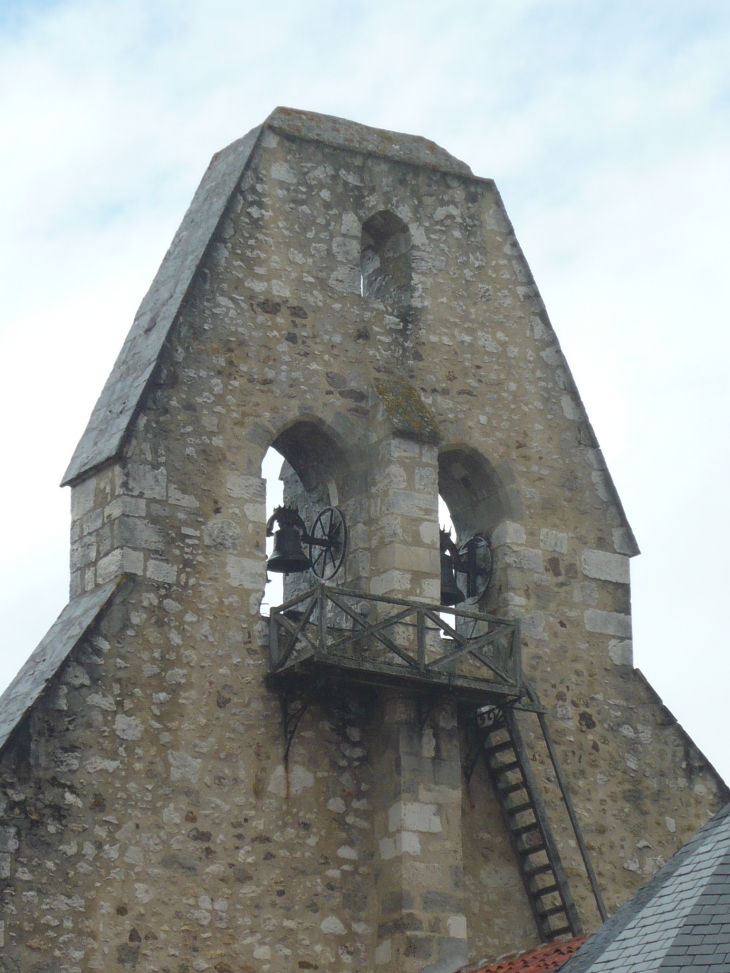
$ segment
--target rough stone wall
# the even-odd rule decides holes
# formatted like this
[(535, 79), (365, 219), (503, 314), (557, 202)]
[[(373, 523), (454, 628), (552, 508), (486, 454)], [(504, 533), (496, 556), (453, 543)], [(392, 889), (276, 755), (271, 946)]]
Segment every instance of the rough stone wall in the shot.
[[(543, 700), (609, 909), (621, 903), (727, 799), (721, 784), (631, 665), (628, 557), (636, 549), (541, 302), (492, 183), (266, 133), (209, 249), (120, 460), (73, 490), (72, 596), (123, 572), (136, 579), (131, 592), (112, 604), (97, 634), (81, 646), (4, 753), (0, 867), (5, 889), (4, 963), (7, 970), (137, 969), (143, 971), (349, 969), (444, 970), (460, 955), (491, 957), (536, 941), (490, 789), (479, 771), (456, 804), (454, 728), (413, 719), (398, 731), (400, 753), (414, 758), (424, 778), (383, 776), (388, 760), (378, 695), (355, 691), (312, 703), (302, 720), (285, 764), (280, 699), (266, 688), (266, 625), (259, 616), (265, 566), (263, 454), (276, 442), (296, 469), (297, 429), (317, 456), (323, 442), (337, 457), (329, 471), (353, 530), (347, 581), (416, 598), (433, 597), (439, 579), (435, 511), (440, 453), (443, 484), (465, 482), (474, 453), (488, 462), (496, 492), (473, 503), (467, 517), (490, 534), (498, 565), (487, 605), (522, 619), (524, 667)], [(411, 301), (407, 308), (380, 304), (360, 294), (361, 225), (383, 209), (395, 213), (410, 229)], [(581, 915), (590, 929), (598, 922), (588, 886), (532, 716), (522, 724)], [(396, 377), (410, 384), (441, 430), (441, 444), (404, 439), (376, 386)], [(450, 775), (447, 791), (434, 791), (435, 763), (441, 732)]]

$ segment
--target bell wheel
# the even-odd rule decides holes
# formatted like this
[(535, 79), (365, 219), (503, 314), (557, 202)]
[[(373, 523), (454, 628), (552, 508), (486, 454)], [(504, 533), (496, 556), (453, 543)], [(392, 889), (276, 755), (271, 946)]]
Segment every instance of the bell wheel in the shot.
[(481, 535), (476, 535), (460, 546), (459, 551), (461, 562), (468, 567), (466, 604), (476, 604), (481, 598), (488, 587), (492, 577), (493, 569), (493, 557), (490, 544), (487, 538)]
[(329, 580), (340, 570), (345, 558), (347, 546), (347, 529), (344, 517), (339, 508), (330, 506), (323, 509), (318, 515), (315, 521), (310, 535), (309, 552), (313, 573), (321, 580)]

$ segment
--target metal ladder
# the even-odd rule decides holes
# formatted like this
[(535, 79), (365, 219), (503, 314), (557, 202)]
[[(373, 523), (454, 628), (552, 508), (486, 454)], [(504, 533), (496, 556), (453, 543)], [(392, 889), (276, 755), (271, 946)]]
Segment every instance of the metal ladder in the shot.
[(477, 715), (481, 747), (513, 851), (518, 864), (531, 909), (542, 941), (550, 942), (567, 934), (582, 935), (583, 929), (542, 799), (532, 771), (515, 715), (511, 708), (503, 710), (485, 706)]

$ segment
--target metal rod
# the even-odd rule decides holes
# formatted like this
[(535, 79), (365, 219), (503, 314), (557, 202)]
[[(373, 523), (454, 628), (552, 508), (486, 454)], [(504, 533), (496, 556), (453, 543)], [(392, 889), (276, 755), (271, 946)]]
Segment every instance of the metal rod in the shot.
[[(600, 916), (603, 922), (607, 921), (608, 915), (582, 833), (575, 809), (560, 765), (555, 747), (544, 712), (538, 712), (537, 715), (561, 792), (587, 873)], [(537, 694), (526, 678), (524, 682), (531, 702), (540, 704)]]
[(318, 587), (319, 617), (319, 642), (321, 651), (326, 653), (327, 646), (326, 641), (327, 634), (326, 623), (326, 598), (324, 585), (320, 584)]
[(271, 613), (269, 619), (269, 640), (270, 670), (274, 671), (278, 666), (279, 651), (278, 650), (278, 629), (277, 620), (275, 614)]
[(425, 628), (425, 615), (423, 610), (419, 608), (417, 615), (417, 644), (418, 664), (420, 669), (424, 671), (426, 664)]
[(513, 635), (513, 650), (512, 654), (514, 669), (514, 677), (517, 684), (521, 687), (524, 680), (521, 661), (522, 656), (521, 631), (520, 619), (516, 618), (514, 622)]

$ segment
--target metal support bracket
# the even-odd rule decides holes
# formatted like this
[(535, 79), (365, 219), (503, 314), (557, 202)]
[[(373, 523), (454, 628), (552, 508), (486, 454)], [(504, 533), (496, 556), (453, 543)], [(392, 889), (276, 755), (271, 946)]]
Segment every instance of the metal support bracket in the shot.
[(292, 710), (292, 698), (287, 694), (282, 694), (280, 698), (284, 736), (286, 743), (283, 760), (286, 765), (290, 749), (294, 738), (301, 721), (310, 705), (311, 701), (310, 696), (305, 696), (298, 700), (299, 705), (294, 704), (294, 708)]

